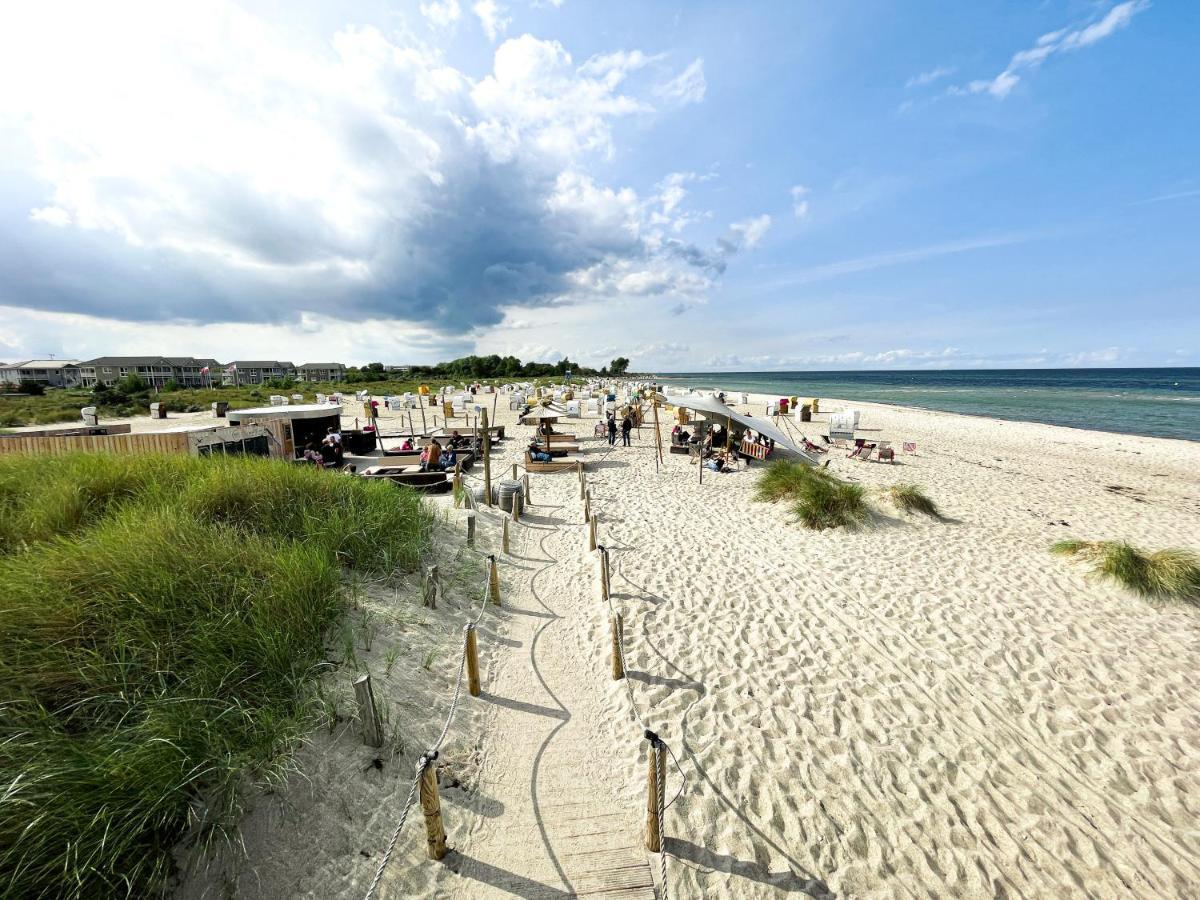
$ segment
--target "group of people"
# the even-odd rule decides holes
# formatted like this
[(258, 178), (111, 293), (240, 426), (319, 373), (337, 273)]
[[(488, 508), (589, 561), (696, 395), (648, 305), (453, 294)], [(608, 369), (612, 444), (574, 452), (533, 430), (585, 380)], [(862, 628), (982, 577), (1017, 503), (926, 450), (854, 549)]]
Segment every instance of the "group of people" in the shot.
[(329, 427), (324, 438), (319, 446), (314, 439), (307, 443), (303, 455), (305, 461), (324, 467), (341, 467), (344, 463), (344, 456), (343, 437), (339, 430)]
[[(631, 446), (631, 432), (633, 428), (633, 422), (630, 414), (626, 411), (619, 426), (621, 433), (623, 446)], [(615, 445), (616, 437), (618, 426), (614, 412), (608, 412), (606, 425), (608, 442), (610, 446)]]
[(432, 438), (428, 444), (421, 450), (420, 459), (420, 471), (424, 472), (431, 471), (445, 471), (454, 468), (457, 462), (457, 451), (453, 444), (454, 436), (445, 448), (436, 438)]

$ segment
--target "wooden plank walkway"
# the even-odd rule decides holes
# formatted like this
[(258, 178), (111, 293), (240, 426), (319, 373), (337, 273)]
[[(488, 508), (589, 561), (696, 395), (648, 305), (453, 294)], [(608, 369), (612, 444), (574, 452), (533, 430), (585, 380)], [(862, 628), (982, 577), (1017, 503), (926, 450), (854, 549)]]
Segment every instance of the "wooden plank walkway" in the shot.
[[(497, 713), (485, 743), (486, 755), (475, 790), (502, 809), (496, 816), (482, 821), (445, 861), (456, 876), (441, 885), (446, 896), (483, 900), (512, 896), (535, 900), (579, 897), (609, 900), (652, 900), (656, 896), (654, 875), (642, 843), (640, 808), (615, 799), (628, 794), (615, 788), (614, 749), (602, 718), (603, 674), (593, 679), (579, 655), (586, 651), (575, 638), (595, 601), (595, 586), (574, 576), (585, 551), (581, 531), (564, 524), (576, 521), (578, 502), (566, 498), (576, 480), (560, 474), (554, 487), (561, 508), (532, 506), (523, 526), (513, 529), (515, 565), (506, 567), (510, 646), (500, 654), (480, 701), (493, 703)], [(539, 478), (534, 499), (544, 498), (552, 485)]]

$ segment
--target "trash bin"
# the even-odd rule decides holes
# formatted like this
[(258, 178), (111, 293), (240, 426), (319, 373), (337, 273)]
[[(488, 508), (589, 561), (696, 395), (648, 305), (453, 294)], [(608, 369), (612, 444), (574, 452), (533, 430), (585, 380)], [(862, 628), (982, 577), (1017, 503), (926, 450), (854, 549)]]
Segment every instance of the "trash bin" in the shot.
[(511, 512), (515, 501), (518, 505), (518, 509), (522, 511), (522, 482), (518, 480), (502, 479), (495, 488), (496, 500), (503, 511)]

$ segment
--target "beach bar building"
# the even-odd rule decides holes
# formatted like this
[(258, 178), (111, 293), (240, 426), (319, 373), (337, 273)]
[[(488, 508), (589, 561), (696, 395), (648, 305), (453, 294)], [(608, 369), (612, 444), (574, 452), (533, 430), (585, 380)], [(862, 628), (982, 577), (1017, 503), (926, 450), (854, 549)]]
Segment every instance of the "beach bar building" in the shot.
[(340, 431), (342, 406), (330, 404), (310, 404), (306, 405), (271, 406), (236, 410), (230, 410), (226, 415), (231, 426), (281, 424), (275, 431), (282, 444), (283, 455), (290, 458), (295, 457), (310, 441), (319, 445), (330, 428)]

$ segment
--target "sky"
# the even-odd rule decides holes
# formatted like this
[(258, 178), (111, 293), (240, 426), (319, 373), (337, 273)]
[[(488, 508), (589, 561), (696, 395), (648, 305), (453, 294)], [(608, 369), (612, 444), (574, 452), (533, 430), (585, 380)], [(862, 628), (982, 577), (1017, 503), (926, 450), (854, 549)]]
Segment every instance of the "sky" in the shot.
[(239, 0), (88, 3), (27, 0), (0, 5), (0, 359), (145, 354), (407, 364), (489, 353), (600, 366), (622, 355), (639, 371), (1200, 365), (1200, 3), (1165, 0), (1004, 0), (745, 3), (551, 0)]

